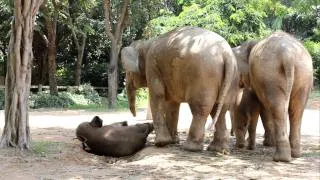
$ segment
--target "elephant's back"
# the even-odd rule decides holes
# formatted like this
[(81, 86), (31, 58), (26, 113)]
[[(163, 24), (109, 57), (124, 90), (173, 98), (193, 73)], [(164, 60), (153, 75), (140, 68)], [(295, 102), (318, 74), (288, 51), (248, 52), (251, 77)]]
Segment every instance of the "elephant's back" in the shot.
[(164, 35), (153, 44), (149, 51), (152, 52), (148, 59), (152, 60), (153, 62), (158, 68), (164, 81), (168, 98), (178, 101), (188, 102), (193, 95), (200, 92), (209, 96), (214, 94), (213, 90), (220, 86), (222, 82), (224, 71), (224, 53), (232, 54), (231, 48), (225, 39), (213, 32), (197, 27), (185, 27), (176, 30)]

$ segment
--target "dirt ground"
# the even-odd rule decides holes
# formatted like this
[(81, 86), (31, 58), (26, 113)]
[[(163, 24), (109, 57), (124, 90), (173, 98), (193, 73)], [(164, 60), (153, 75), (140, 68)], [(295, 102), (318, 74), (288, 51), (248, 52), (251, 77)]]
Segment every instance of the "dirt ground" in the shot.
[[(96, 115), (102, 116), (103, 119), (120, 117), (122, 120), (131, 116), (128, 112), (123, 112), (107, 114), (78, 111), (38, 111), (30, 113), (30, 120), (32, 143), (32, 147), (31, 151), (22, 153), (13, 149), (0, 149), (0, 180), (29, 179), (41, 179), (45, 180), (54, 179), (315, 179), (319, 180), (320, 176), (320, 146), (319, 127), (312, 130), (312, 133), (308, 134), (308, 129), (303, 131), (302, 142), (302, 157), (295, 159), (289, 163), (278, 163), (272, 161), (272, 156), (274, 152), (274, 148), (266, 147), (262, 146), (262, 138), (263, 131), (258, 130), (257, 139), (257, 147), (253, 151), (234, 148), (235, 141), (235, 137), (230, 137), (230, 155), (215, 154), (211, 152), (205, 151), (195, 153), (182, 150), (180, 146), (186, 140), (188, 124), (184, 126), (179, 125), (180, 144), (161, 148), (154, 147), (154, 133), (150, 134), (148, 138), (148, 142), (145, 148), (136, 154), (132, 156), (120, 158), (97, 156), (84, 152), (81, 148), (79, 141), (74, 139), (75, 135), (74, 128), (84, 119), (88, 119)], [(311, 126), (319, 126), (319, 106), (316, 106), (311, 119), (305, 121), (311, 122)], [(205, 149), (212, 139), (211, 134), (208, 132), (205, 137)], [(0, 122), (4, 118), (0, 111)], [(140, 112), (140, 118), (142, 117), (144, 112)], [(134, 122), (130, 121), (132, 124), (140, 121), (138, 120)], [(188, 113), (179, 111), (186, 115)], [(185, 118), (183, 115), (179, 118)]]

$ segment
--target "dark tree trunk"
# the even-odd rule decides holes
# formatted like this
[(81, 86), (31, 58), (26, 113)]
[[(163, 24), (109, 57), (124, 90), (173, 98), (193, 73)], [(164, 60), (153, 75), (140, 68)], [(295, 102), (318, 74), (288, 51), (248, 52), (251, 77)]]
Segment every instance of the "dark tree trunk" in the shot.
[[(47, 28), (48, 46), (48, 70), (49, 78), (50, 94), (53, 95), (57, 95), (58, 93), (57, 85), (56, 72), (56, 33), (57, 21), (58, 15), (54, 7), (54, 14), (53, 12), (51, 17), (49, 14), (50, 14), (48, 8), (49, 7), (44, 7), (46, 30)], [(52, 1), (55, 7), (55, 0)]]
[[(84, 52), (86, 40), (86, 36), (84, 35), (82, 35), (82, 39), (81, 43), (77, 42), (76, 42), (77, 46), (77, 56), (75, 72), (75, 85), (78, 86), (81, 84), (81, 80), (82, 66)], [(75, 38), (74, 37), (75, 41), (78, 41), (78, 40), (79, 39)]]
[(9, 46), (6, 81), (5, 98), (6, 98), (5, 105), (5, 125), (0, 142), (0, 147), (16, 147), (22, 150), (29, 149), (30, 145), (30, 135), (28, 109), (28, 98), (30, 91), (32, 60), (32, 50), (33, 28), (36, 14), (42, 1), (40, 0), (27, 0), (23, 1), (19, 0), (14, 0), (14, 14), (15, 18), (13, 22)]

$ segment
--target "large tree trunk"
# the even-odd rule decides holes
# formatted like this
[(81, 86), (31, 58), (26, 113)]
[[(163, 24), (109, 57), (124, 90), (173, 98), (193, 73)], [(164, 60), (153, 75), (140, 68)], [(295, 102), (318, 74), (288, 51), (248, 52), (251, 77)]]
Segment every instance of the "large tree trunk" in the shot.
[(32, 57), (32, 49), (33, 29), (35, 17), (36, 14), (42, 1), (40, 0), (14, 0), (14, 14), (15, 18), (12, 27), (9, 46), (6, 81), (5, 98), (6, 98), (5, 105), (5, 125), (0, 142), (0, 147), (16, 147), (22, 150), (30, 148), (30, 134), (28, 114), (28, 97), (30, 92)]
[(111, 9), (110, 0), (104, 0), (105, 18), (105, 23), (107, 36), (110, 38), (111, 44), (111, 57), (110, 62), (108, 68), (108, 100), (109, 108), (115, 108), (116, 106), (117, 99), (118, 81), (118, 57), (120, 49), (122, 45), (122, 36), (124, 28), (127, 26), (127, 22), (129, 17), (129, 9), (128, 11), (130, 0), (124, 0), (121, 9), (120, 14), (117, 19), (117, 24), (112, 33), (112, 23), (110, 17)]
[(108, 68), (108, 104), (110, 108), (115, 108), (116, 106), (117, 100), (118, 82), (118, 58), (119, 50), (118, 45), (113, 43), (111, 49), (111, 57), (110, 62)]
[[(49, 12), (48, 7), (44, 7), (45, 16), (45, 22), (47, 31), (48, 43), (48, 68), (50, 92), (51, 95), (57, 95), (58, 93), (56, 75), (56, 34), (57, 20), (58, 16), (56, 12), (52, 13), (52, 18), (49, 14)], [(53, 0), (52, 3), (55, 4), (55, 1)]]

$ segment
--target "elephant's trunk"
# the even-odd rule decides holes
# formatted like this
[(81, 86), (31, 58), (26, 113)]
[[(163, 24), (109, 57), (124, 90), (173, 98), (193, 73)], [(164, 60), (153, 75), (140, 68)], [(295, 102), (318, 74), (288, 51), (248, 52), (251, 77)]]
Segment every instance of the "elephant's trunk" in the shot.
[(134, 117), (136, 116), (136, 110), (135, 106), (136, 98), (136, 89), (129, 86), (126, 87), (127, 91), (128, 98), (129, 108), (131, 112)]

